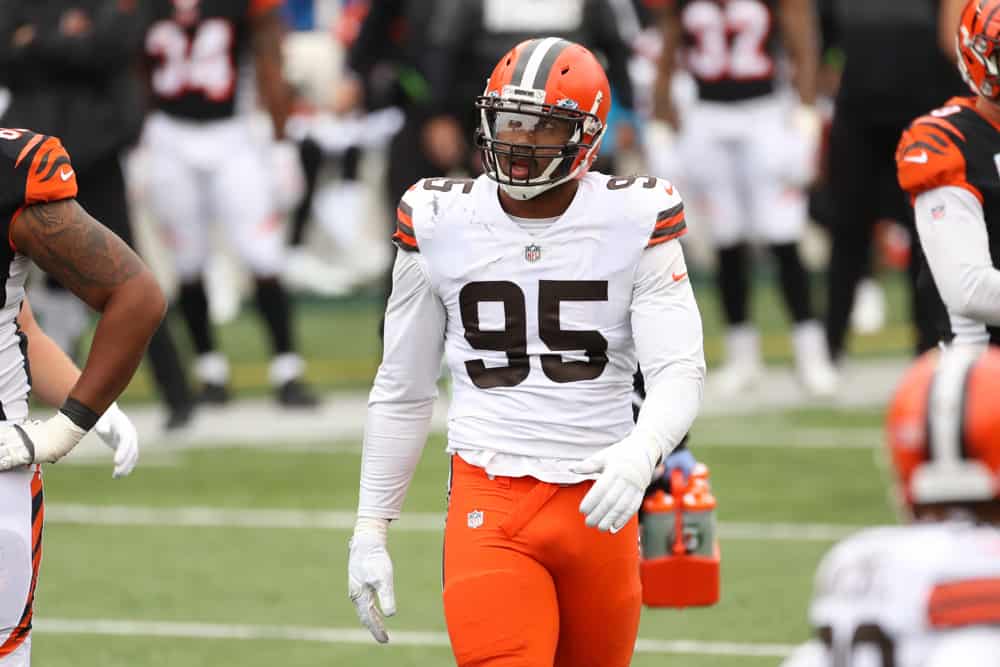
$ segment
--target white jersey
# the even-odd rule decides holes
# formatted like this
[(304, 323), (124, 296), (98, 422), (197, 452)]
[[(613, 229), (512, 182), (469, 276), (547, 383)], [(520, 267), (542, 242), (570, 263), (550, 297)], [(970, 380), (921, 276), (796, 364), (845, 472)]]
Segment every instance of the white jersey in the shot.
[(1000, 530), (963, 523), (945, 523), (868, 529), (836, 545), (823, 560), (817, 574), (810, 618), (819, 640), (810, 643), (784, 664), (788, 667), (938, 667), (945, 665), (968, 667), (1000, 664), (1000, 549)]
[(448, 421), (450, 450), (485, 449), (520, 455), (546, 454), (557, 458), (580, 459), (625, 437), (633, 426), (631, 403), (632, 378), (637, 363), (630, 322), (630, 309), (637, 265), (650, 241), (680, 235), (685, 229), (682, 200), (669, 183), (654, 178), (618, 179), (595, 173), (585, 176), (569, 209), (548, 230), (533, 236), (514, 223), (500, 205), (496, 184), (485, 176), (472, 180), (426, 179), (405, 194), (401, 208), (409, 207), (416, 243), (432, 287), (446, 310), (445, 355), (453, 380), (453, 398)]

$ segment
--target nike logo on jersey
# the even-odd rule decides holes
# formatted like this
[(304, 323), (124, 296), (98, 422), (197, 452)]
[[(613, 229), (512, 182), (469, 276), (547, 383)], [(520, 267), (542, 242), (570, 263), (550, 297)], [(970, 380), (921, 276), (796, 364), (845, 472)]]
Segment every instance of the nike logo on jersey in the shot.
[(928, 153), (924, 150), (922, 150), (919, 155), (906, 156), (902, 159), (906, 162), (910, 162), (918, 164), (926, 164), (929, 158)]
[(679, 274), (675, 273), (672, 273), (672, 278), (674, 282), (678, 282), (684, 279), (688, 274), (686, 271), (684, 272)]
[(67, 170), (63, 168), (59, 170), (59, 175), (62, 181), (66, 182), (74, 175), (74, 171), (71, 169)]
[(668, 195), (673, 195), (674, 193), (674, 188), (672, 184), (673, 183), (668, 182), (664, 189)]

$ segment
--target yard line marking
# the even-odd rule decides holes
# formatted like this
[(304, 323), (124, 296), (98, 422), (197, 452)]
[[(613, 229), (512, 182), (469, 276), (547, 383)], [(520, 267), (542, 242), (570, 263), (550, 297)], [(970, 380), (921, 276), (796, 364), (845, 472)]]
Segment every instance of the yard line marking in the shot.
[[(128, 506), (104, 506), (54, 503), (46, 506), (46, 522), (53, 524), (188, 527), (235, 527), (269, 529), (300, 529), (353, 530), (356, 517), (354, 511), (318, 511), (271, 509), (229, 509), (206, 507), (159, 508)], [(724, 540), (826, 542), (837, 541), (861, 529), (862, 526), (827, 524), (719, 522), (720, 537)], [(442, 532), (444, 527), (444, 513), (404, 513), (391, 530), (398, 532)]]
[[(236, 640), (278, 640), (341, 644), (375, 644), (367, 630), (359, 628), (327, 628), (319, 627), (141, 621), (102, 619), (82, 620), (51, 618), (35, 618), (33, 631), (45, 634), (70, 634)], [(796, 648), (788, 644), (719, 642), (711, 641), (638, 639), (635, 652), (658, 654), (713, 655), (749, 657), (786, 657)], [(447, 633), (390, 630), (390, 645), (401, 646), (445, 647), (449, 645)]]

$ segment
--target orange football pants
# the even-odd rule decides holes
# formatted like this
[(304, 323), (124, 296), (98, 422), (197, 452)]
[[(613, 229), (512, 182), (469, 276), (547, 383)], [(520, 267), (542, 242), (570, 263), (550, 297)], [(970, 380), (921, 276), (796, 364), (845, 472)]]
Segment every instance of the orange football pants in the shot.
[(452, 648), (459, 667), (628, 667), (638, 632), (641, 604), (639, 568), (638, 521), (634, 518), (614, 536), (586, 526), (578, 505), (593, 483), (563, 485), (544, 483), (532, 478), (487, 477), (485, 471), (454, 455), (444, 546), (444, 610)]

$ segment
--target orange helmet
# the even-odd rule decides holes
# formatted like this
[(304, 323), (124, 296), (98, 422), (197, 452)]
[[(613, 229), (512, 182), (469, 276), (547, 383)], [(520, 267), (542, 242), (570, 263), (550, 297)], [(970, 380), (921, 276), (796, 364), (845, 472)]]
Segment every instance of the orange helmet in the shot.
[(1000, 99), (1000, 0), (969, 0), (962, 14), (956, 41), (957, 59), (962, 76), (975, 93), (993, 101)]
[(898, 482), (908, 505), (978, 502), (1000, 499), (1000, 361), (1000, 349), (991, 347), (984, 352), (957, 346), (942, 352), (933, 350), (924, 354), (905, 374), (890, 404), (887, 421), (887, 437)]
[[(611, 104), (610, 86), (603, 68), (592, 53), (582, 46), (560, 38), (549, 37), (524, 41), (517, 45), (499, 61), (489, 78), (483, 95), (477, 98), (476, 106), (480, 111), (481, 121), (476, 138), (486, 173), (510, 195), (520, 199), (529, 199), (555, 186), (584, 175), (597, 155)], [(566, 141), (558, 144), (524, 144), (498, 140), (497, 130), (501, 122), (510, 122), (511, 117), (526, 120), (532, 126), (551, 118), (571, 122), (572, 128)], [(515, 160), (534, 160), (538, 158), (551, 160), (537, 175), (526, 170), (523, 176), (516, 176), (513, 169), (504, 169)]]

